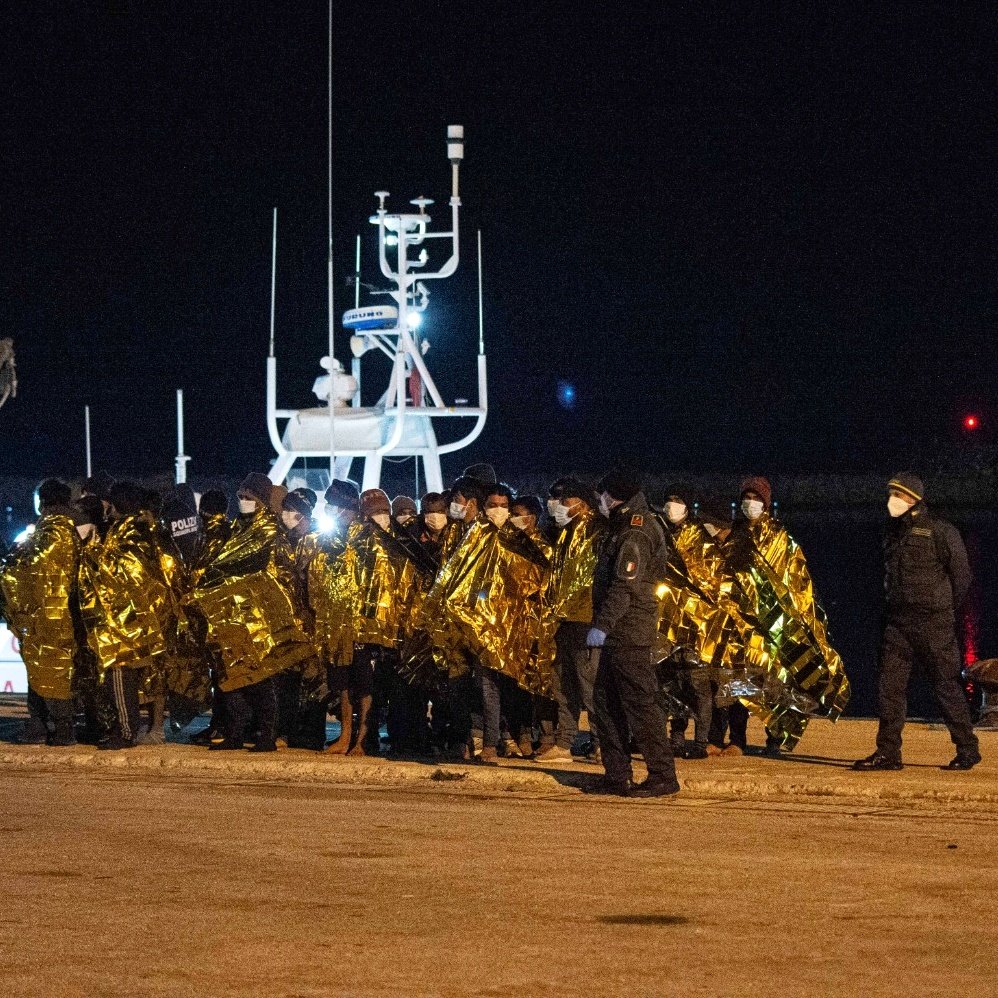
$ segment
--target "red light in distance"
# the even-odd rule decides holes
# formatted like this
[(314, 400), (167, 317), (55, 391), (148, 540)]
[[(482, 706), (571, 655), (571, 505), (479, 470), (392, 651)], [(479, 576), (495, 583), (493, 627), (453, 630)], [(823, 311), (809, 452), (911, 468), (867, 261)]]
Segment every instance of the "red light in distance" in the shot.
[(975, 415), (966, 415), (963, 420), (963, 426), (965, 430), (972, 431), (978, 429), (980, 422), (979, 418)]

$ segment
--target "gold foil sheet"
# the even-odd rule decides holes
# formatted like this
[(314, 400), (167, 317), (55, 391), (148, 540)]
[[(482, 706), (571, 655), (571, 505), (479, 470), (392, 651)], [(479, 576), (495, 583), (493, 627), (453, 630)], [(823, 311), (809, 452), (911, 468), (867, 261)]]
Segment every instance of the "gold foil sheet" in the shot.
[(305, 660), (315, 653), (305, 630), (290, 546), (272, 511), (260, 505), (252, 518), (239, 522), (215, 559), (205, 568), (194, 589), (186, 598), (185, 605), (202, 617), (206, 625), (207, 645), (221, 666), (219, 685), (224, 692), (229, 692), (257, 683)]
[(78, 536), (72, 520), (64, 514), (46, 514), (39, 519), (34, 533), (11, 551), (0, 567), (0, 608), (19, 644), (21, 655), (27, 669), (29, 686), (45, 699), (66, 700), (71, 698), (76, 644), (71, 606), (77, 588), (78, 554)]
[(554, 616), (560, 620), (589, 623), (593, 620), (592, 584), (600, 543), (605, 530), (606, 519), (595, 512), (588, 509), (572, 519), (560, 533), (555, 543), (552, 558), (552, 581), (551, 585)]
[(149, 513), (121, 517), (112, 523), (103, 542), (91, 542), (82, 550), (80, 565), (80, 599), (89, 645), (97, 657), (101, 676), (111, 667), (151, 667), (157, 658), (167, 652), (171, 632), (175, 630), (178, 612), (175, 596), (166, 572), (154, 522)]
[(769, 732), (791, 749), (802, 735), (810, 716), (823, 716), (835, 721), (849, 703), (849, 683), (841, 658), (829, 642), (826, 615), (817, 600), (803, 552), (783, 527), (766, 514), (731, 537), (729, 560), (735, 579), (734, 594), (744, 615), (764, 637), (772, 659), (764, 679), (762, 696), (745, 702), (759, 716)]
[(548, 689), (554, 653), (554, 621), (546, 598), (551, 569), (547, 558), (537, 542), (508, 524), (499, 530), (487, 520), (476, 520), (443, 568), (422, 605), (422, 625), (437, 650), (454, 670), (471, 655), (483, 666), (506, 674), (526, 689), (539, 692)]

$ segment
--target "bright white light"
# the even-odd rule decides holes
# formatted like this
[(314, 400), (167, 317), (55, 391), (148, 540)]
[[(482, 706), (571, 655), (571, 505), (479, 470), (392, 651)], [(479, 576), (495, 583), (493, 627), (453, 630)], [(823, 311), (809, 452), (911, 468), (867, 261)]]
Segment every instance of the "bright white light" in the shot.
[(386, 246), (393, 247), (398, 246), (398, 236), (394, 234), (390, 234), (385, 237), (385, 242)]
[(410, 329), (415, 329), (420, 327), (422, 320), (422, 315), (418, 312), (411, 311), (407, 313), (407, 323)]
[(21, 544), (28, 540), (35, 532), (35, 524), (29, 525), (16, 536), (14, 540), (14, 544)]
[(326, 512), (327, 504), (314, 517), (317, 523), (319, 531), (323, 533), (330, 533), (335, 531), (337, 527), (337, 520)]

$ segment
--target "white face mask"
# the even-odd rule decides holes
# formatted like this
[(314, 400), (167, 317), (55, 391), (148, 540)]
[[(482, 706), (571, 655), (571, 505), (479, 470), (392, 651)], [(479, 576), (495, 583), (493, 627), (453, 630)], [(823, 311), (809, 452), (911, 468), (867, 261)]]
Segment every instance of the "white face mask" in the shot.
[(35, 493), (33, 499), (34, 511), (36, 515), (41, 515), (41, 504), (40, 499), (37, 493)]
[(94, 535), (95, 529), (94, 524), (80, 524), (75, 527), (81, 540), (85, 541)]
[(896, 518), (905, 514), (911, 507), (905, 500), (897, 496), (889, 496), (887, 503), (887, 508), (891, 517)]
[(250, 499), (245, 499), (239, 498), (238, 501), (239, 513), (245, 515), (255, 513), (257, 506), (257, 501)]
[(498, 527), (502, 527), (509, 517), (509, 509), (506, 507), (490, 507), (485, 510), (486, 517)]
[(674, 525), (680, 522), (687, 516), (687, 508), (684, 503), (675, 501), (670, 501), (665, 504), (665, 514), (668, 521)]
[(442, 530), (446, 526), (447, 520), (447, 515), (443, 513), (433, 512), (424, 515), (424, 520), (428, 528), (434, 531)]
[(720, 532), (719, 528), (713, 524), (709, 523), (705, 523), (704, 528), (710, 537), (713, 538), (717, 536)]
[(371, 515), (371, 520), (379, 526), (383, 530), (388, 530), (390, 526), (390, 514), (386, 513), (380, 513)]
[(509, 522), (517, 529), (522, 531), (527, 529), (530, 523), (530, 516), (511, 516)]
[(300, 514), (294, 511), (286, 510), (282, 510), (282, 520), (285, 526), (289, 530), (293, 530), (300, 524), (303, 518)]
[(752, 520), (758, 519), (762, 514), (764, 510), (764, 503), (760, 500), (754, 500), (744, 499), (741, 504), (741, 509), (743, 514), (747, 519)]
[(604, 517), (609, 517), (611, 512), (610, 499), (609, 495), (606, 493), (601, 493), (599, 503), (600, 511)]
[(549, 515), (554, 519), (556, 516), (556, 510), (561, 504), (559, 499), (551, 497), (547, 501), (547, 507)]
[(452, 519), (457, 520), (464, 520), (467, 513), (467, 507), (456, 502), (451, 502), (449, 509), (449, 514)]
[(572, 514), (569, 508), (563, 504), (559, 503), (556, 506), (552, 515), (557, 525), (563, 527), (567, 525), (572, 518)]

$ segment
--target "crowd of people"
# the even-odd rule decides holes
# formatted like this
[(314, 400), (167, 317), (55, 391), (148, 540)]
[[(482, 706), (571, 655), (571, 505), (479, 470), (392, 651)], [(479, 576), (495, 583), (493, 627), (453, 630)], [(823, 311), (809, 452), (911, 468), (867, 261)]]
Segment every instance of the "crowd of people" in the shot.
[[(101, 475), (85, 480), (78, 496), (63, 480), (47, 479), (37, 487), (35, 530), (0, 563), (0, 612), (18, 638), (30, 681), (24, 742), (68, 746), (79, 738), (111, 751), (163, 740), (165, 719), (178, 732), (210, 709), (210, 725), (188, 739), (213, 751), (271, 752), (282, 746), (342, 754), (455, 759), (495, 765), (501, 754), (545, 762), (574, 759), (601, 765), (605, 774), (594, 790), (626, 796), (662, 796), (678, 791), (673, 758), (743, 753), (750, 712), (765, 725), (769, 754), (793, 749), (812, 717), (838, 718), (848, 703), (849, 685), (801, 550), (772, 512), (771, 487), (764, 477), (747, 478), (736, 501), (700, 502), (684, 485), (668, 489), (661, 509), (648, 504), (639, 474), (614, 469), (595, 486), (571, 476), (554, 481), (546, 498), (514, 492), (484, 463), (467, 468), (447, 491), (410, 499), (334, 479), (321, 499), (307, 487), (289, 491), (258, 472), (246, 476), (234, 499), (215, 489), (198, 497), (184, 484), (163, 495)], [(895, 705), (875, 754), (861, 768), (901, 768), (897, 694), (905, 685), (903, 641), (925, 641), (909, 620), (891, 632), (896, 661), (886, 698)], [(939, 683), (962, 769), (971, 767), (978, 747), (947, 687)], [(905, 536), (920, 538), (921, 483), (902, 475), (890, 492), (904, 497)], [(910, 585), (910, 549), (900, 543), (894, 588)], [(634, 751), (643, 755), (649, 777), (636, 785), (630, 765)], [(339, 718), (339, 736), (327, 745), (327, 718)]]

